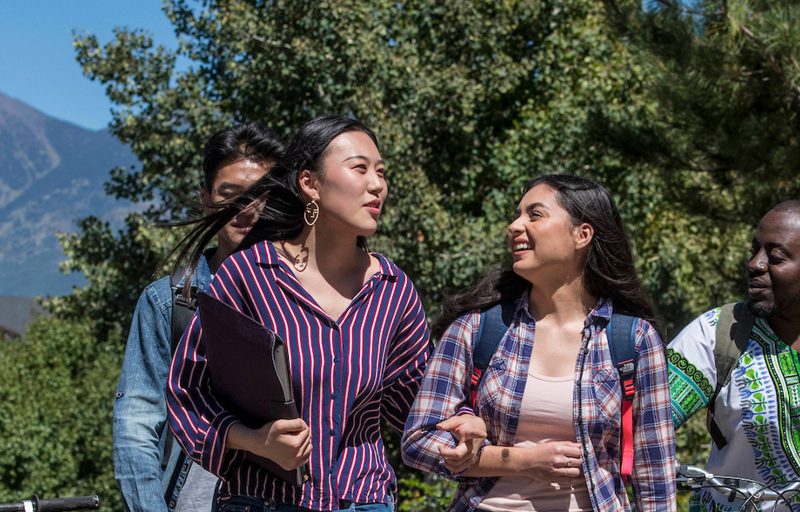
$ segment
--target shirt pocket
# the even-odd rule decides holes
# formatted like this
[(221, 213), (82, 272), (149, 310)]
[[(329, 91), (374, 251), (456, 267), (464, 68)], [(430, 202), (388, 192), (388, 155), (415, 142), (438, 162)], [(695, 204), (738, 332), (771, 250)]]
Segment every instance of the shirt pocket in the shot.
[(506, 361), (501, 357), (496, 357), (491, 361), (489, 365), (485, 370), (481, 379), (478, 385), (478, 390), (476, 401), (477, 411), (482, 411), (494, 415), (498, 403), (508, 398), (508, 391), (505, 383), (507, 375), (506, 368)]
[(593, 378), (595, 402), (594, 407), (598, 413), (604, 425), (611, 428), (603, 429), (614, 431), (620, 427), (622, 401), (621, 398), (621, 386), (618, 373), (613, 370), (602, 368), (594, 372)]

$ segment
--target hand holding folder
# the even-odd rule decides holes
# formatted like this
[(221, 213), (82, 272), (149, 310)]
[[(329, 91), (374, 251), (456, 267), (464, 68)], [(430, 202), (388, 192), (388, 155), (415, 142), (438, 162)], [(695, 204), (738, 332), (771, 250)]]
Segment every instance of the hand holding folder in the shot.
[[(239, 419), (247, 427), (257, 429), (269, 422), (280, 419), (294, 419), (299, 417), (293, 395), (289, 372), (289, 365), (284, 342), (279, 336), (252, 319), (201, 291), (198, 295), (199, 312), (212, 392), (222, 406)], [(247, 460), (265, 469), (276, 476), (296, 486), (302, 485), (305, 467), (286, 471), (272, 460), (247, 452)]]

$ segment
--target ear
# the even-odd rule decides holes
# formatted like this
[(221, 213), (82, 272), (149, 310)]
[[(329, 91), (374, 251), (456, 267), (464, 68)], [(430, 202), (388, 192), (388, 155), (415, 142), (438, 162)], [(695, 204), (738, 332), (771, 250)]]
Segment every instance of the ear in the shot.
[(320, 183), (314, 172), (313, 174), (310, 170), (304, 169), (298, 174), (298, 185), (301, 192), (307, 201), (315, 200), (319, 200), (320, 196)]
[(583, 223), (573, 228), (575, 246), (576, 250), (581, 250), (587, 248), (591, 243), (594, 233), (593, 227), (587, 223)]

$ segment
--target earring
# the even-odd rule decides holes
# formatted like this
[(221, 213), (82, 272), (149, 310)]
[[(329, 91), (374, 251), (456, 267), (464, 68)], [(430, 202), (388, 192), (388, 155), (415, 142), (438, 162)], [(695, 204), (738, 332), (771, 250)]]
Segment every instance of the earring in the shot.
[(305, 205), (303, 217), (305, 222), (308, 226), (312, 226), (317, 222), (319, 215), (319, 206), (315, 199)]

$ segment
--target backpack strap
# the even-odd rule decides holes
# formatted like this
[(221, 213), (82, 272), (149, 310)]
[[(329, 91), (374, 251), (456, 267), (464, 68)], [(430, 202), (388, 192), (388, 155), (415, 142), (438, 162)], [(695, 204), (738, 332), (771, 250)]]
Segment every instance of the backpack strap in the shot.
[(513, 316), (513, 302), (501, 302), (488, 309), (481, 312), (477, 337), (477, 341), (473, 347), (473, 367), (470, 382), (470, 404), (474, 410), (476, 406), (478, 388), (484, 373), (501, 340), (510, 327)]
[(620, 443), (621, 449), (621, 474), (624, 481), (630, 478), (633, 466), (633, 413), (632, 406), (635, 393), (635, 379), (637, 359), (635, 344), (635, 330), (634, 323), (635, 317), (619, 314), (613, 314), (606, 328), (606, 334), (613, 363), (618, 371), (622, 390), (621, 435)]
[[(174, 354), (178, 343), (191, 320), (197, 307), (197, 288), (193, 282), (190, 288), (189, 298), (184, 297), (184, 287), (181, 282), (185, 278), (191, 280), (191, 276), (187, 275), (187, 267), (180, 266), (170, 276), (170, 284), (172, 292), (172, 310), (170, 326), (171, 344), (171, 353)], [(178, 457), (165, 492), (165, 499), (171, 510), (175, 506), (170, 503), (173, 501), (172, 496), (180, 474), (186, 471), (185, 467), (188, 457), (177, 444), (169, 427), (165, 426), (167, 434), (162, 463), (162, 470), (165, 470), (173, 450), (178, 450)]]
[(755, 319), (753, 313), (744, 302), (726, 304), (721, 308), (715, 336), (714, 359), (717, 378), (715, 390), (707, 405), (707, 428), (718, 449), (721, 449), (728, 444), (715, 419), (715, 402), (722, 388), (729, 382), (733, 368), (738, 364), (739, 355), (746, 349)]
[(197, 307), (197, 287), (193, 282), (190, 288), (190, 293), (188, 298), (184, 297), (184, 288), (181, 283), (184, 277), (191, 279), (187, 274), (187, 267), (180, 266), (170, 277), (170, 283), (172, 291), (172, 310), (170, 330), (171, 334), (171, 353), (174, 353), (178, 343), (184, 332), (191, 320)]

